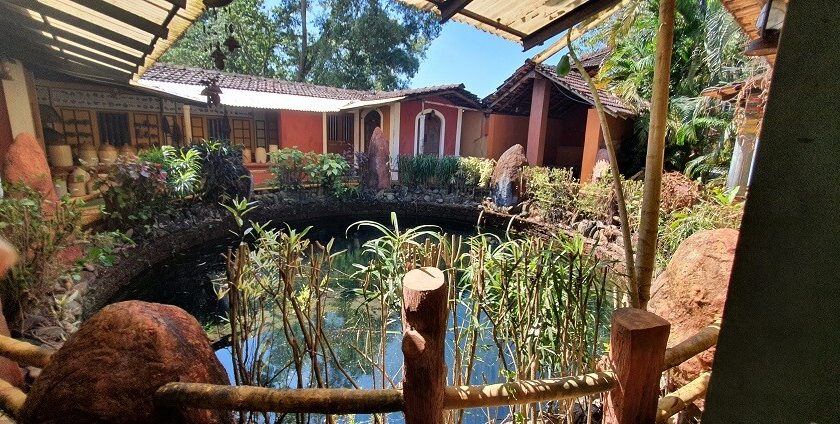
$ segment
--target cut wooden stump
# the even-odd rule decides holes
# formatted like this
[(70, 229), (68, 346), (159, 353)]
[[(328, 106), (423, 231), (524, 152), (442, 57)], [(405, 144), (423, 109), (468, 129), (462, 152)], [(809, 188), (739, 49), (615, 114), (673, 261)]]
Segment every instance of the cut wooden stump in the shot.
[(443, 415), (446, 366), (444, 362), (444, 351), (447, 315), (448, 289), (443, 272), (436, 268), (424, 267), (409, 271), (403, 278), (403, 337), (402, 348), (404, 356), (404, 377), (403, 386), (406, 424), (443, 424)]
[(664, 356), (670, 329), (670, 324), (662, 318), (652, 313), (634, 308), (625, 308), (614, 311), (612, 323), (610, 360), (618, 381), (618, 386), (609, 393), (605, 407), (604, 424), (622, 424), (651, 423), (655, 421), (659, 391), (659, 385), (664, 362)]

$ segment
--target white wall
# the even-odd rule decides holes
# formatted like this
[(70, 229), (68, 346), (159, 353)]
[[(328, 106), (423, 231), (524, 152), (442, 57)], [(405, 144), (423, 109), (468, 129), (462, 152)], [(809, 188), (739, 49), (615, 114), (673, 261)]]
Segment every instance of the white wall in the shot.
[(12, 137), (16, 137), (19, 133), (26, 132), (36, 136), (36, 128), (31, 107), (35, 102), (30, 97), (30, 91), (27, 85), (27, 81), (23, 65), (19, 62), (12, 63), (8, 62), (2, 63), (9, 71), (12, 80), (2, 80), (2, 83), (6, 101), (12, 133)]

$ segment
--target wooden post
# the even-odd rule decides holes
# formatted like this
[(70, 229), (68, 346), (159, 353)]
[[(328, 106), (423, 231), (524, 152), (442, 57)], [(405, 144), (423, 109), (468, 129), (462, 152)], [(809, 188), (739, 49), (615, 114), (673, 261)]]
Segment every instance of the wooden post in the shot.
[(656, 417), (659, 387), (664, 361), (664, 356), (671, 325), (662, 318), (652, 313), (633, 308), (624, 308), (614, 311), (612, 323), (610, 354), (610, 360), (618, 381), (618, 386), (609, 393), (604, 412), (604, 424), (654, 423)]
[(542, 166), (544, 163), (544, 153), (545, 149), (549, 106), (550, 101), (551, 85), (545, 78), (537, 77), (533, 81), (531, 108), (530, 112), (526, 153), (529, 164), (533, 166)]
[(405, 404), (405, 424), (443, 424), (443, 416), (445, 380), (446, 371), (444, 354), (447, 314), (448, 289), (443, 272), (436, 268), (424, 267), (408, 272), (403, 279), (403, 337), (402, 348), (404, 356), (404, 372), (403, 389)]

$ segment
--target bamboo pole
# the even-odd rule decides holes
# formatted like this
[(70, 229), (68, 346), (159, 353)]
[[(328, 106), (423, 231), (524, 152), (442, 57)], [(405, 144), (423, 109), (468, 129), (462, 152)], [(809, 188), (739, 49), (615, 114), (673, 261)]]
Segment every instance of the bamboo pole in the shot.
[(615, 387), (617, 381), (614, 372), (600, 372), (577, 376), (540, 380), (523, 380), (499, 384), (449, 387), (445, 388), (444, 408), (448, 410), (523, 404), (576, 398), (608, 391)]
[(50, 362), (54, 351), (25, 342), (14, 339), (6, 336), (0, 335), (0, 356), (8, 358), (16, 362), (41, 368), (46, 367)]
[(185, 383), (176, 382), (163, 385), (155, 393), (156, 402), (163, 406), (176, 407), (188, 407), (205, 409), (292, 413), (345, 414), (378, 413), (396, 412), (403, 410), (403, 394), (401, 390), (393, 389), (362, 390), (356, 389), (277, 389), (249, 386), (228, 386), (199, 383)]
[(636, 268), (635, 273), (639, 290), (639, 308), (646, 309), (650, 297), (650, 288), (654, 268), (658, 233), (662, 175), (664, 166), (664, 153), (669, 97), (670, 70), (673, 48), (673, 41), (675, 21), (675, 0), (661, 0), (659, 11), (659, 27), (657, 38), (651, 105), (649, 134), (646, 159), (643, 196), (635, 264)]
[(405, 402), (405, 424), (443, 424), (444, 393), (446, 384), (446, 369), (444, 352), (446, 332), (448, 297), (448, 287), (443, 272), (436, 268), (424, 267), (409, 271), (403, 278), (403, 334), (402, 349), (404, 356), (404, 375), (403, 386)]
[(676, 345), (666, 350), (665, 357), (664, 370), (668, 370), (681, 364), (696, 355), (717, 344), (720, 327), (720, 319), (712, 324), (702, 329), (697, 333)]
[(0, 409), (15, 417), (17, 417), (26, 399), (26, 395), (21, 390), (4, 380), (0, 379)]
[(703, 372), (698, 377), (676, 391), (665, 396), (659, 400), (656, 423), (665, 423), (672, 416), (685, 409), (696, 400), (704, 396), (707, 390), (711, 374), (710, 372)]

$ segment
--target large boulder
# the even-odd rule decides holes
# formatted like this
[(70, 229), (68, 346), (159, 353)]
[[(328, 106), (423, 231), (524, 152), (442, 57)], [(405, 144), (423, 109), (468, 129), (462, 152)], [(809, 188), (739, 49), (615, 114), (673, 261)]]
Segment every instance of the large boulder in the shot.
[(43, 149), (32, 134), (22, 133), (17, 135), (6, 154), (3, 169), (3, 181), (10, 183), (23, 183), (40, 192), (44, 203), (43, 208), (48, 214), (55, 210), (58, 200), (47, 159)]
[(499, 207), (509, 207), (517, 205), (523, 197), (524, 185), (522, 182), (522, 170), (528, 163), (524, 148), (521, 144), (516, 144), (511, 147), (502, 154), (496, 164), (490, 181), (491, 195), (494, 204)]
[[(652, 296), (649, 302), (649, 310), (671, 322), (671, 330), (668, 342), (669, 348), (688, 338), (721, 317), (727, 293), (733, 260), (739, 232), (734, 229), (716, 229), (696, 233), (682, 242), (664, 271), (655, 280), (652, 285)], [(696, 378), (700, 372), (711, 369), (715, 351), (713, 347), (685, 362), (672, 371), (674, 386), (680, 386)]]
[(201, 326), (193, 317), (181, 309), (173, 306), (135, 301), (127, 301), (107, 306), (82, 325), (78, 332), (71, 336), (34, 383), (21, 412), (21, 423), (185, 423), (189, 424), (210, 423), (232, 423), (232, 414), (228, 412), (186, 408), (179, 410), (156, 407), (152, 394), (161, 386), (170, 382), (194, 382), (228, 385), (229, 380), (225, 370), (217, 359)]
[(390, 149), (388, 140), (385, 137), (381, 129), (378, 127), (374, 129), (368, 148), (368, 160), (369, 160), (367, 172), (368, 174), (365, 178), (365, 183), (370, 187), (380, 190), (390, 189), (391, 183), (390, 156)]

